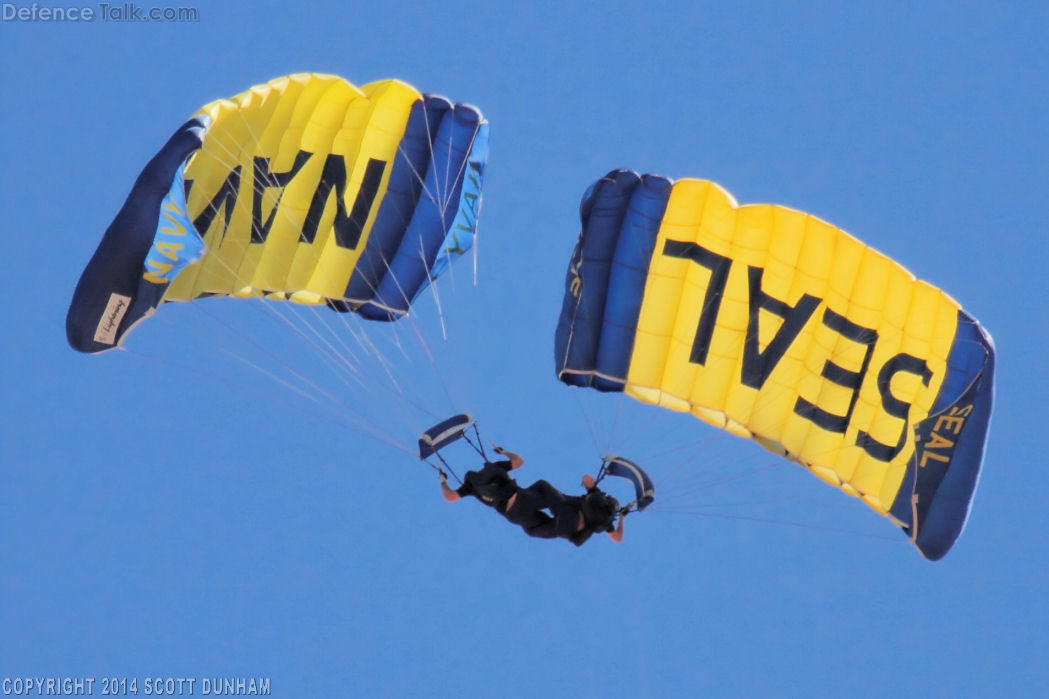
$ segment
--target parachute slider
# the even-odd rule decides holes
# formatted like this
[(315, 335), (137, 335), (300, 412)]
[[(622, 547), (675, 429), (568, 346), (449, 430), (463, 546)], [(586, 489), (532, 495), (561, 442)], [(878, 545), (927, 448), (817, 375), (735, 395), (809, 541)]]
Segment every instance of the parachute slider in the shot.
[(605, 475), (611, 475), (624, 478), (632, 482), (635, 488), (636, 497), (635, 504), (637, 511), (643, 510), (654, 501), (654, 485), (649, 477), (636, 463), (621, 457), (610, 455), (604, 458), (598, 480)]
[(428, 429), (420, 435), (418, 443), (419, 447), (420, 459), (424, 460), (433, 455), (440, 449), (464, 436), (465, 431), (474, 424), (474, 420), (469, 413), (463, 413), (449, 418)]

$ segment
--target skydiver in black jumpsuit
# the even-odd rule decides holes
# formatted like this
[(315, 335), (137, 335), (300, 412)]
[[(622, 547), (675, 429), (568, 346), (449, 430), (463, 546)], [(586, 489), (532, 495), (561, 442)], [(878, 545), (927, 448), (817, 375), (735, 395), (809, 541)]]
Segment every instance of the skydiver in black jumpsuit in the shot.
[(588, 475), (583, 476), (582, 482), (587, 491), (583, 496), (568, 496), (544, 480), (540, 480), (525, 488), (520, 488), (508, 472), (523, 465), (524, 460), (518, 455), (496, 446), (496, 452), (508, 458), (503, 461), (485, 463), (481, 470), (467, 472), (461, 487), (452, 491), (441, 474), (442, 493), (447, 501), (453, 502), (467, 495), (473, 495), (519, 526), (530, 536), (538, 538), (564, 538), (581, 547), (595, 532), (607, 532), (614, 541), (621, 541), (625, 514), (620, 514), (619, 525), (613, 524), (620, 505), (616, 500), (596, 487), (594, 479)]

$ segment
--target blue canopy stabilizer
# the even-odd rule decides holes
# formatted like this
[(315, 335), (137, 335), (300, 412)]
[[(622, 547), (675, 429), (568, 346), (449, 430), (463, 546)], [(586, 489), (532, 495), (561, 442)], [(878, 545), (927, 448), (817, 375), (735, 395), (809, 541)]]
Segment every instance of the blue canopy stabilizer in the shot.
[(424, 460), (433, 455), (441, 448), (463, 437), (465, 430), (474, 424), (474, 420), (468, 412), (447, 419), (425, 431), (419, 438), (419, 445), (420, 459)]
[(618, 456), (606, 456), (602, 468), (602, 475), (611, 475), (621, 477), (631, 481), (634, 485), (636, 496), (636, 507), (639, 512), (654, 501), (654, 485), (649, 477), (636, 463)]

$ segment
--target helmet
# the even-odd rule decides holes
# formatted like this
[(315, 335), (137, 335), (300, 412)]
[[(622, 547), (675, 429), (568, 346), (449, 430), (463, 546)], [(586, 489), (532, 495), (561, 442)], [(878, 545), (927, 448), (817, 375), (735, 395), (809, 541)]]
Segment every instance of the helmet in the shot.
[(586, 527), (599, 531), (613, 531), (615, 518), (620, 508), (617, 500), (613, 497), (594, 487), (583, 496), (582, 509)]

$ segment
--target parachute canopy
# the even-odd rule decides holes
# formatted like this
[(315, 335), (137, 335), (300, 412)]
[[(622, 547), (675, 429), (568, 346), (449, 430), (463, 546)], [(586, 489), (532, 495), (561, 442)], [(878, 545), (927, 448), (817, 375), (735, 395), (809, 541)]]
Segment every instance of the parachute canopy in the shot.
[(728, 193), (712, 182), (690, 179), (676, 181), (617, 169), (590, 186), (581, 203), (582, 231), (569, 265), (561, 315), (555, 337), (556, 372), (561, 382), (606, 391), (622, 391), (643, 402), (689, 413), (792, 459), (901, 526), (926, 558), (937, 560), (947, 552), (963, 528), (978, 478), (992, 402), (994, 350), (990, 336), (949, 295), (914, 277), (899, 264), (817, 217), (778, 205), (738, 205)]
[(131, 327), (166, 301), (185, 301), (206, 296), (269, 297), (357, 312), (371, 319), (393, 320), (407, 313), (412, 300), (452, 260), (472, 247), (487, 151), (487, 123), (476, 108), (425, 94), (402, 82), (387, 79), (357, 88), (336, 75), (294, 74), (256, 86), (230, 99), (211, 102), (178, 129), (142, 172), (79, 280), (67, 317), (67, 336), (74, 349), (96, 353), (116, 346)]

